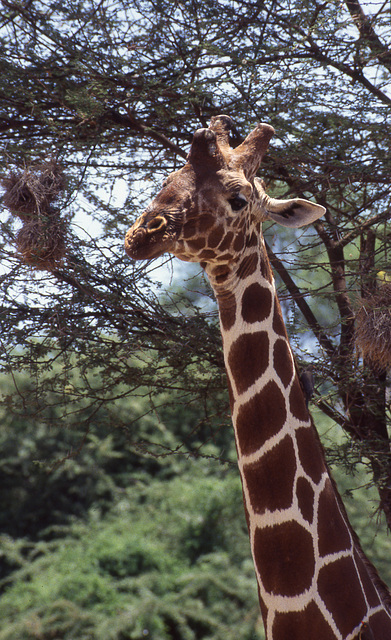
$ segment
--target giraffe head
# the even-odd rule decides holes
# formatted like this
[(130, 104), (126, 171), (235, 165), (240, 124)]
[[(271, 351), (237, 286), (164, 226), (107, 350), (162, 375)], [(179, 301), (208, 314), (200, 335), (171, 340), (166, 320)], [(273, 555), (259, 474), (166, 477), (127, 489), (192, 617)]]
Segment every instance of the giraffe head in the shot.
[(302, 199), (276, 200), (266, 194), (261, 180), (255, 177), (274, 131), (270, 125), (260, 123), (237, 148), (232, 149), (229, 144), (229, 132), (232, 127), (232, 120), (229, 116), (221, 115), (212, 118), (209, 128), (199, 129), (195, 133), (187, 160), (183, 167), (169, 176), (164, 183), (162, 188), (150, 205), (127, 232), (125, 242), (125, 250), (132, 259), (151, 259), (168, 252), (185, 261), (199, 262), (205, 267), (231, 264), (235, 262), (247, 247), (257, 244), (262, 220), (273, 220), (287, 227), (299, 227), (312, 222), (324, 214), (325, 208)]

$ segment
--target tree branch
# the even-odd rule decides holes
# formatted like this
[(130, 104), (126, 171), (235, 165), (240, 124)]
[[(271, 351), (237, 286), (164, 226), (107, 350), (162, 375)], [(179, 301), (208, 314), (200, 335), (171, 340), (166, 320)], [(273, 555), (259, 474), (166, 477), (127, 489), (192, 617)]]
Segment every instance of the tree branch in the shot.
[(391, 72), (391, 52), (385, 44), (380, 39), (372, 27), (372, 22), (365, 14), (358, 0), (346, 0), (345, 3), (349, 11), (354, 23), (358, 30), (362, 39), (377, 59), (383, 65)]
[(361, 69), (356, 68), (352, 68), (348, 65), (337, 61), (322, 52), (316, 43), (311, 39), (309, 39), (312, 54), (314, 58), (320, 62), (325, 63), (337, 69), (346, 75), (352, 78), (353, 81), (358, 82), (385, 104), (391, 105), (391, 100), (387, 95), (368, 80)]
[(124, 116), (113, 110), (110, 114), (113, 120), (117, 123), (140, 132), (144, 137), (148, 137), (160, 143), (164, 148), (168, 149), (186, 160), (188, 154), (177, 145), (172, 142), (164, 135), (136, 120), (130, 110), (126, 110), (128, 115)]
[(305, 318), (308, 324), (322, 347), (331, 358), (335, 353), (335, 347), (329, 338), (325, 333), (319, 324), (316, 318), (305, 299), (303, 294), (292, 279), (282, 262), (274, 253), (265, 241), (265, 243), (269, 258), (271, 263), (283, 281), (292, 297)]
[(324, 226), (323, 222), (317, 221), (314, 225), (327, 251), (331, 269), (331, 275), (333, 286), (335, 293), (335, 299), (340, 313), (341, 323), (340, 352), (340, 356), (344, 357), (351, 353), (351, 349), (354, 333), (354, 315), (350, 300), (347, 292), (345, 268), (345, 261), (343, 247), (339, 243), (339, 239), (336, 224), (328, 210), (325, 216), (331, 227), (332, 231), (330, 234)]
[(385, 211), (370, 218), (363, 222), (352, 230), (340, 238), (340, 240), (335, 243), (335, 247), (336, 246), (344, 247), (351, 242), (357, 237), (361, 235), (364, 231), (369, 229), (376, 224), (391, 218), (391, 211), (385, 210)]

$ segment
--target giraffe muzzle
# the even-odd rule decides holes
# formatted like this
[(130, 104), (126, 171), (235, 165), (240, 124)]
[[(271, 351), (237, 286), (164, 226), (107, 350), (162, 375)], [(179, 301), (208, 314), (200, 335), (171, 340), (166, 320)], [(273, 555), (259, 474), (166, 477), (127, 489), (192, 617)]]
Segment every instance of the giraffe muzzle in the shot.
[(125, 238), (125, 251), (132, 259), (136, 260), (151, 259), (160, 256), (168, 250), (168, 242), (169, 238), (165, 237), (167, 232), (168, 223), (165, 217), (160, 215), (152, 216), (141, 216), (127, 232)]

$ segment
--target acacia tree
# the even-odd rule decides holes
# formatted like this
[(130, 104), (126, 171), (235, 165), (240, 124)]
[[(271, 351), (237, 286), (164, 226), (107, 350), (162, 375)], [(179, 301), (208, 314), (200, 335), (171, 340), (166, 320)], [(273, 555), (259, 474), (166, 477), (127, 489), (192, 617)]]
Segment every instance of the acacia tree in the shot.
[[(0, 107), (0, 136), (5, 187), (16, 183), (20, 172), (60, 162), (67, 180), (63, 197), (55, 209), (68, 217), (78, 212), (67, 233), (68, 253), (47, 273), (29, 269), (19, 258), (13, 245), (17, 224), (12, 215), (2, 223), (2, 344), (5, 371), (29, 370), (36, 382), (31, 391), (38, 412), (44, 411), (49, 396), (69, 411), (90, 410), (83, 424), (88, 425), (98, 406), (107, 405), (120, 393), (130, 395), (142, 388), (176, 389), (187, 402), (203, 402), (205, 421), (215, 414), (226, 420), (224, 395), (214, 404), (213, 395), (224, 387), (216, 312), (199, 313), (192, 296), (162, 304), (146, 268), (130, 264), (123, 256), (122, 237), (162, 179), (184, 159), (195, 128), (206, 126), (212, 114), (227, 113), (236, 121), (233, 144), (237, 144), (257, 120), (272, 123), (277, 133), (261, 172), (271, 195), (312, 198), (328, 209), (312, 234), (296, 237), (295, 244), (274, 240), (273, 229), (267, 230), (270, 258), (279, 277), (281, 298), (294, 301), (301, 314), (287, 314), (299, 359), (318, 371), (316, 404), (349, 434), (349, 453), (369, 462), (379, 493), (379, 504), (391, 528), (391, 462), (388, 429), (387, 369), (389, 365), (389, 257), (391, 98), (388, 90), (391, 71), (390, 5), (383, 2), (282, 0), (201, 0), (136, 0), (130, 5), (120, 0), (89, 0), (81, 3), (2, 0)], [(86, 383), (77, 389), (70, 384), (71, 372), (77, 363)], [(79, 229), (83, 209), (96, 224), (88, 234)], [(100, 368), (101, 379), (92, 383), (87, 375), (92, 366)], [(62, 371), (50, 376), (50, 362), (62, 362)], [(362, 335), (361, 352), (355, 348), (358, 325)], [(127, 185), (126, 197), (119, 195), (118, 184)], [(380, 319), (371, 315), (374, 305), (381, 308)], [(131, 353), (142, 357), (136, 367)], [(305, 326), (306, 340), (297, 339)], [(378, 341), (379, 321), (383, 339)]]

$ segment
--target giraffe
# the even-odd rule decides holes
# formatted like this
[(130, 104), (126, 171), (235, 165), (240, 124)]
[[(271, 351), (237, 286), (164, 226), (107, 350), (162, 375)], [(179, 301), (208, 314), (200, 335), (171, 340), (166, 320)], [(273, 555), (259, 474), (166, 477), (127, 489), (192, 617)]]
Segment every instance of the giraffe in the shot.
[(324, 207), (302, 199), (276, 200), (266, 194), (263, 182), (255, 176), (274, 131), (269, 124), (259, 124), (238, 147), (231, 149), (228, 136), (233, 123), (229, 115), (214, 116), (209, 126), (195, 132), (186, 164), (167, 178), (154, 200), (128, 231), (125, 240), (125, 251), (134, 260), (150, 259), (168, 252), (185, 261), (199, 262), (207, 275), (217, 299), (230, 401), (247, 522), (266, 637), (270, 640), (391, 640), (391, 594), (366, 557), (352, 528), (325, 461), (324, 454), (299, 381), (261, 231), (262, 222), (267, 219), (292, 228), (311, 223), (324, 214)]

